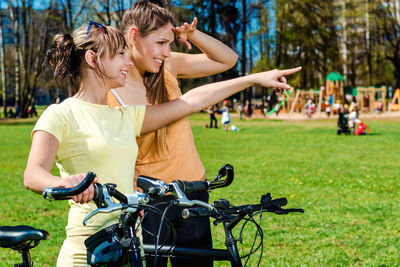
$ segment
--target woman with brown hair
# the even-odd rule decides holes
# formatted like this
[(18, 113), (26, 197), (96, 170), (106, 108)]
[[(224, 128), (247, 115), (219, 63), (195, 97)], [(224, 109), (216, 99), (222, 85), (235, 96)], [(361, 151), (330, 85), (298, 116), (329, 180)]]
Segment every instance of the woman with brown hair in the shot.
[[(176, 78), (194, 78), (212, 75), (222, 72), (234, 66), (238, 58), (235, 52), (219, 41), (201, 32), (196, 29), (197, 21), (196, 17), (191, 24), (186, 23), (180, 27), (174, 27), (174, 18), (167, 10), (147, 1), (138, 1), (124, 15), (121, 27), (129, 46), (128, 55), (134, 63), (133, 67), (129, 69), (126, 86), (111, 90), (108, 97), (110, 107), (138, 104), (152, 105), (172, 101), (182, 95)], [(144, 175), (161, 179), (168, 182), (178, 178), (185, 181), (202, 180), (206, 179), (205, 169), (201, 161), (195, 146), (189, 120), (185, 117), (173, 123), (152, 133), (137, 138), (139, 149), (135, 170), (135, 180), (138, 175)], [(204, 218), (193, 220), (182, 220), (180, 207), (173, 207), (167, 214), (167, 218), (173, 223), (177, 234), (176, 245), (185, 247), (208, 248), (212, 246), (209, 218)], [(148, 213), (142, 223), (144, 244), (154, 244), (160, 221), (160, 215)], [(171, 52), (169, 47), (176, 37), (182, 43), (191, 48), (189, 41), (198, 47), (203, 53), (197, 54), (190, 54)], [(197, 199), (208, 202), (208, 192), (188, 195), (189, 199)], [(173, 266), (188, 266), (188, 261), (171, 259)], [(212, 262), (205, 260), (189, 264), (192, 266), (211, 266)], [(158, 266), (166, 266), (166, 259), (158, 259)], [(163, 228), (160, 239), (164, 240), (165, 229)], [(170, 200), (168, 196), (158, 202), (164, 202)], [(152, 259), (147, 260), (152, 267)], [(166, 207), (158, 206), (162, 210)]]
[[(222, 72), (234, 66), (238, 57), (234, 51), (219, 41), (201, 32), (196, 30), (197, 18), (190, 24), (186, 23), (179, 27), (174, 27), (174, 18), (167, 10), (147, 1), (138, 1), (124, 15), (121, 28), (127, 39), (129, 46), (128, 54), (134, 63), (128, 74), (126, 86), (111, 91), (108, 98), (110, 107), (135, 104), (155, 104), (167, 102), (177, 98), (182, 94), (178, 84), (177, 78), (194, 78), (212, 75)], [(205, 169), (201, 161), (195, 146), (189, 121), (186, 117), (154, 132), (137, 138), (139, 150), (135, 171), (135, 180), (138, 175), (145, 175), (162, 179), (167, 182), (178, 178), (186, 181), (195, 180), (206, 180)], [(210, 225), (208, 218), (194, 220), (183, 220), (180, 214), (181, 208), (175, 207), (167, 213), (169, 220), (173, 223), (177, 233), (176, 245), (188, 247), (207, 248), (212, 248)], [(144, 243), (149, 244), (154, 244), (160, 221), (159, 215), (148, 213), (142, 223)], [(179, 42), (190, 50), (192, 41), (203, 53), (199, 54), (191, 54), (171, 52), (169, 47), (174, 40), (174, 34)], [(188, 195), (192, 199), (199, 199), (208, 202), (208, 192)], [(187, 266), (187, 261), (172, 259), (173, 266)], [(194, 264), (205, 267), (213, 265), (208, 259)], [(158, 259), (158, 266), (166, 266), (166, 259)], [(158, 202), (166, 202), (169, 197), (165, 197)], [(148, 259), (149, 266), (152, 266), (152, 259)], [(161, 241), (166, 230), (162, 230)]]

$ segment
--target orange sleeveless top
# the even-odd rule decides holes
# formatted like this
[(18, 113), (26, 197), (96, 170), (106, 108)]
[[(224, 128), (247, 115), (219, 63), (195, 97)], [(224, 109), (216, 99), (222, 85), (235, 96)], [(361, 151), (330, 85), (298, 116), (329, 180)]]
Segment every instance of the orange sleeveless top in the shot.
[[(135, 186), (137, 175), (144, 175), (164, 180), (168, 183), (176, 179), (181, 179), (186, 181), (201, 180), (205, 180), (205, 169), (201, 161), (195, 146), (189, 118), (185, 117), (167, 126), (166, 149), (160, 149), (157, 153), (156, 145), (152, 142), (155, 142), (155, 131), (136, 138), (139, 148), (135, 170)], [(165, 82), (168, 93), (171, 100), (178, 98), (182, 95), (176, 78), (165, 69), (164, 74)], [(108, 102), (110, 107), (122, 106), (121, 103), (113, 93), (108, 92)]]

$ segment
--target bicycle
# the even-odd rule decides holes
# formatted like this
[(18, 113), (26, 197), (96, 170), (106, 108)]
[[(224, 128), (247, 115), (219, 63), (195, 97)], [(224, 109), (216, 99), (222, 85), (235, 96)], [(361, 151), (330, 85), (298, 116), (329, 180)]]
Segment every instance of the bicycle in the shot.
[[(259, 211), (273, 212), (277, 214), (286, 214), (290, 212), (305, 212), (301, 209), (282, 209), (281, 207), (287, 204), (287, 200), (283, 198), (273, 200), (268, 193), (261, 198), (261, 203), (255, 205), (231, 206), (227, 200), (218, 200), (211, 205), (201, 201), (187, 199), (185, 193), (203, 191), (227, 186), (233, 182), (233, 167), (227, 163), (219, 172), (213, 181), (205, 181), (185, 182), (178, 180), (168, 184), (160, 180), (139, 175), (137, 185), (144, 191), (125, 195), (116, 190), (115, 184), (95, 185), (95, 196), (94, 200), (98, 208), (86, 217), (83, 224), (93, 216), (101, 212), (123, 211), (120, 217), (120, 222), (100, 231), (85, 241), (88, 251), (88, 264), (95, 266), (118, 266), (128, 263), (132, 266), (142, 266), (142, 258), (140, 252), (141, 247), (147, 255), (153, 255), (157, 260), (157, 256), (178, 257), (186, 257), (194, 260), (201, 257), (208, 257), (214, 260), (221, 260), (230, 261), (232, 266), (238, 267), (243, 266), (238, 252), (237, 243), (238, 239), (233, 238), (232, 229), (243, 219), (255, 222), (254, 219), (244, 219), (248, 215), (252, 216)], [(187, 207), (195, 205), (200, 207), (187, 209), (183, 211), (184, 218), (190, 218), (204, 216), (209, 216), (215, 218), (214, 224), (223, 223), (225, 234), (225, 244), (228, 249), (198, 249), (178, 247), (171, 245), (158, 244), (141, 246), (136, 234), (137, 225), (135, 226), (140, 210), (151, 210), (157, 212), (156, 208), (147, 204), (169, 192), (176, 197), (172, 204)], [(83, 191), (90, 185), (95, 177), (95, 174), (89, 172), (86, 178), (77, 186), (71, 189), (48, 188), (43, 191), (43, 195), (46, 199), (53, 200), (66, 199)], [(258, 232), (262, 237), (262, 230), (256, 222)], [(248, 257), (256, 251), (259, 247), (249, 253)], [(31, 265), (15, 265), (19, 266), (33, 266)], [(111, 198), (117, 199), (118, 204)], [(162, 217), (160, 227), (164, 218)], [(0, 246), (2, 241), (0, 237)]]

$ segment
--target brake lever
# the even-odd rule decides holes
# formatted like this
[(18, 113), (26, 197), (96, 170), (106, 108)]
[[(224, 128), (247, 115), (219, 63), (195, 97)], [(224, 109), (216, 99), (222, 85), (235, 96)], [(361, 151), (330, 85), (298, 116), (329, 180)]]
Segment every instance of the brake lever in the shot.
[(190, 207), (194, 205), (205, 207), (211, 211), (215, 208), (211, 205), (205, 202), (198, 200), (189, 200), (180, 188), (178, 184), (177, 183), (173, 183), (171, 184), (174, 190), (171, 192), (177, 199), (174, 200), (175, 204), (180, 205), (178, 206)]
[(111, 207), (101, 208), (99, 208), (93, 211), (87, 216), (85, 218), (83, 222), (83, 225), (86, 226), (87, 221), (92, 217), (97, 214), (100, 213), (107, 213), (119, 210), (126, 208), (126, 205), (124, 204), (115, 204)]
[(107, 213), (122, 209), (127, 207), (127, 205), (123, 204), (118, 204), (113, 202), (106, 186), (102, 186), (103, 203), (101, 203), (102, 205), (101, 204), (102, 207), (97, 209), (93, 211), (88, 215), (85, 218), (83, 222), (83, 225), (87, 226), (86, 225), (87, 222), (90, 218), (99, 213)]

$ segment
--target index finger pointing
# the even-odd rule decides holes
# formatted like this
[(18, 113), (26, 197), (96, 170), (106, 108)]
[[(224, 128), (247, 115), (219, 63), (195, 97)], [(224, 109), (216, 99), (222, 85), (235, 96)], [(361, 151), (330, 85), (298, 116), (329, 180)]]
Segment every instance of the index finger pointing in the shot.
[(303, 67), (299, 67), (295, 68), (282, 70), (280, 70), (281, 75), (283, 76), (285, 75), (289, 75), (297, 72), (301, 70), (302, 68)]
[(195, 28), (197, 25), (198, 20), (197, 17), (194, 17), (193, 21), (192, 22), (191, 26)]

